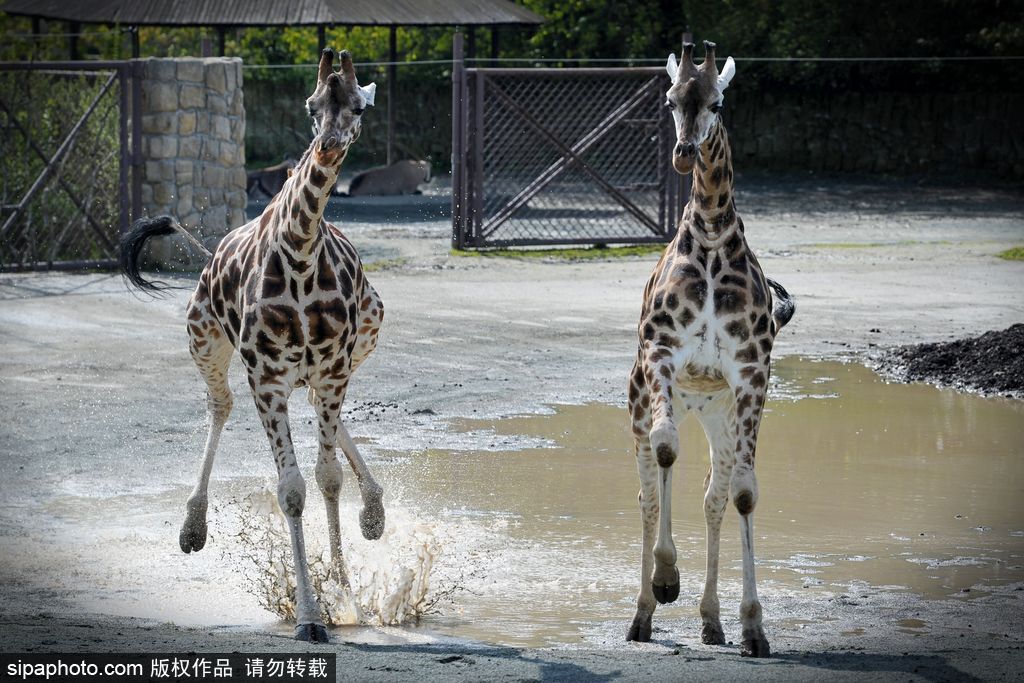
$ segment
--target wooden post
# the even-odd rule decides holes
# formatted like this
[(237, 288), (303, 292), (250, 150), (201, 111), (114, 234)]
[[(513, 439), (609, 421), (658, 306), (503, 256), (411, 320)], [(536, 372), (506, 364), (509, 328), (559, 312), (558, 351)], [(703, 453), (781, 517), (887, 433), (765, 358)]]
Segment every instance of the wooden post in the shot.
[(140, 58), (140, 27), (134, 26), (130, 28), (131, 42), (131, 50), (132, 58), (136, 59)]
[(221, 25), (216, 27), (217, 36), (218, 38), (218, 44), (219, 56), (223, 57), (225, 56), (226, 26)]
[(461, 200), (463, 182), (462, 177), (464, 168), (462, 142), (462, 88), (464, 77), (463, 35), (457, 31), (453, 37), (452, 94), (452, 111), (451, 115), (452, 125), (451, 179), (452, 247), (458, 249), (463, 247), (462, 205)]
[(210, 38), (208, 36), (204, 36), (201, 38), (201, 42), (200, 49), (201, 57), (207, 58), (212, 56), (212, 46)]
[(397, 26), (391, 25), (389, 36), (389, 63), (387, 69), (387, 93), (388, 97), (387, 126), (386, 162), (389, 166), (396, 161), (394, 149), (396, 107), (397, 53)]
[(319, 59), (319, 56), (323, 51), (326, 47), (326, 27), (323, 25), (319, 25), (317, 28), (318, 44), (317, 59)]
[(493, 60), (497, 60), (499, 56), (499, 30), (497, 26), (491, 27), (491, 34), (490, 57)]
[(41, 25), (41, 19), (37, 16), (31, 17), (31, 29), (33, 36), (32, 44), (33, 46), (33, 59), (38, 59), (41, 51), (41, 32), (42, 34)]
[(467, 29), (466, 54), (467, 58), (473, 60), (476, 56), (476, 34), (475, 27), (469, 26)]

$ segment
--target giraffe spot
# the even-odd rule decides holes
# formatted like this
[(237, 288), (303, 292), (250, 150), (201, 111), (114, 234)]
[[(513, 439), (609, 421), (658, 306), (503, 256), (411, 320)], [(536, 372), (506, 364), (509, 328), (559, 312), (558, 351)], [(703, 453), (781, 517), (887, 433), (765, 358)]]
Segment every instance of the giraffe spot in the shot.
[(751, 405), (752, 399), (751, 394), (743, 394), (737, 402), (736, 407), (736, 411), (737, 415), (743, 414), (749, 410)]
[(267, 259), (263, 274), (262, 298), (268, 298), (277, 297), (284, 293), (286, 286), (283, 264), (279, 253), (273, 251)]
[(747, 273), (748, 269), (746, 253), (744, 253), (730, 260), (729, 265), (730, 269), (738, 273)]
[(701, 271), (694, 264), (686, 263), (688, 264), (676, 266), (671, 275), (676, 282), (689, 279), (702, 279)]
[(749, 337), (749, 329), (742, 321), (738, 320), (728, 323), (724, 328), (726, 333), (735, 338), (741, 341), (746, 341)]
[(656, 325), (663, 327), (667, 327), (674, 330), (675, 328), (675, 323), (672, 317), (669, 313), (663, 311), (651, 318), (651, 322)]
[(282, 351), (277, 347), (273, 340), (263, 330), (259, 330), (256, 335), (255, 347), (257, 351), (262, 357), (271, 359), (273, 361), (279, 360)]
[(750, 386), (754, 388), (760, 388), (766, 386), (766, 380), (765, 375), (761, 372), (756, 372), (750, 379)]
[(305, 202), (306, 206), (311, 212), (316, 213), (318, 209), (318, 202), (316, 197), (308, 187), (303, 187), (302, 194), (303, 199)]
[(680, 340), (676, 337), (668, 334), (663, 333), (658, 336), (658, 344), (662, 346), (675, 347), (681, 346)]
[(726, 274), (721, 277), (720, 284), (723, 286), (734, 286), (743, 287), (746, 283), (745, 279), (732, 274)]
[(757, 362), (758, 358), (758, 354), (756, 346), (751, 343), (746, 347), (738, 351), (734, 357), (737, 362), (744, 363), (750, 363)]
[(697, 309), (702, 309), (706, 300), (707, 290), (707, 283), (702, 280), (698, 280), (689, 282), (684, 290), (683, 294), (685, 298), (696, 305)]
[(642, 335), (644, 339), (649, 341), (653, 339), (655, 334), (655, 330), (653, 325), (649, 323), (644, 325)]
[(753, 332), (756, 336), (760, 336), (765, 334), (768, 330), (768, 316), (765, 314), (761, 314), (757, 320), (755, 324)]
[(729, 200), (730, 196), (729, 192), (725, 191), (719, 195), (717, 206), (719, 208), (724, 207)]
[(309, 182), (316, 187), (321, 188), (327, 181), (327, 174), (323, 172), (316, 166), (312, 166), (309, 175)]
[(769, 354), (772, 348), (772, 340), (766, 337), (760, 340), (759, 345), (761, 352), (765, 354)]
[(727, 289), (719, 288), (714, 291), (714, 308), (716, 316), (738, 312), (741, 308), (746, 305), (746, 295), (740, 290), (729, 288)]
[(675, 310), (678, 306), (678, 298), (675, 293), (670, 293), (666, 298), (666, 306), (671, 310)]
[(689, 326), (695, 319), (695, 314), (689, 309), (684, 307), (680, 312), (678, 318), (682, 327), (685, 328)]
[(712, 261), (711, 266), (710, 273), (711, 277), (717, 277), (720, 271), (722, 266), (722, 262), (719, 254), (716, 252)]
[(687, 255), (692, 251), (693, 243), (693, 238), (687, 229), (681, 232), (677, 248), (678, 254)]

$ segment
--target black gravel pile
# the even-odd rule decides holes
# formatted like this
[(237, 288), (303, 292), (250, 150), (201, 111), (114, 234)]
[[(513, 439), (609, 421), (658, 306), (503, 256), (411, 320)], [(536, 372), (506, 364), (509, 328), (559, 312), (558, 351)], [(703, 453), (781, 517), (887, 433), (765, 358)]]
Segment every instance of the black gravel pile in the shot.
[(1004, 330), (987, 332), (978, 337), (946, 342), (902, 346), (889, 351), (879, 359), (877, 370), (883, 374), (905, 382), (925, 382), (993, 395), (1001, 395), (1016, 398), (1024, 398), (1024, 324), (1016, 324)]

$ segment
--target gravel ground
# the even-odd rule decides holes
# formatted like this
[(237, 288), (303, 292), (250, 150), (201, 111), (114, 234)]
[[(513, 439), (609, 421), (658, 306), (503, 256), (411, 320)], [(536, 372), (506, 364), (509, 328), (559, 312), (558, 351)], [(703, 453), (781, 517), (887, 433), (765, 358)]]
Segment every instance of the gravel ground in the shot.
[[(303, 651), (309, 648), (282, 635), (237, 628), (189, 628), (84, 609), (77, 591), (52, 584), (53, 571), (74, 574), (75, 567), (28, 566), (14, 559), (25, 544), (55, 544), (31, 497), (59, 479), (71, 456), (133, 486), (147, 478), (147, 468), (175, 467), (181, 439), (201, 440), (202, 386), (185, 349), (182, 315), (186, 290), (156, 302), (126, 294), (118, 277), (102, 274), (0, 274), (0, 450), (7, 470), (0, 487), (6, 507), (0, 514), (0, 638), (5, 651)], [(423, 421), (541, 411), (545, 404), (591, 401), (623, 403), (642, 289), (657, 257), (575, 263), (449, 257), (444, 221), (390, 225), (355, 223), (345, 227), (367, 260), (395, 264), (371, 275), (388, 311), (377, 351), (351, 383), (348, 418), (355, 435), (381, 429), (364, 408), (377, 402), (396, 406), (386, 426), (397, 441), (423, 441)], [(797, 315), (780, 337), (776, 353), (860, 360), (894, 346), (955, 340), (1024, 321), (1024, 263), (1000, 261), (994, 254), (1024, 242), (1024, 199), (1014, 192), (827, 183), (812, 179), (791, 185), (753, 177), (738, 197), (750, 240), (768, 274), (783, 283), (797, 299)], [(1012, 586), (971, 599), (926, 600), (907, 594), (873, 592), (787, 606), (782, 611), (814, 622), (801, 637), (774, 637), (772, 660), (742, 661), (735, 647), (711, 648), (698, 644), (696, 622), (674, 625), (646, 646), (609, 641), (604, 647), (553, 649), (496, 648), (485, 643), (346, 643), (343, 632), (329, 648), (339, 653), (339, 680), (670, 680), (686, 675), (777, 680), (996, 680), (1016, 678), (1024, 662), (1024, 587)], [(895, 630), (884, 638), (850, 640), (839, 634), (853, 624), (904, 616), (944, 625), (928, 634)], [(133, 444), (151, 455), (125, 468), (121, 455)], [(238, 397), (245, 395), (237, 363), (231, 378)], [(155, 426), (154, 434), (138, 434), (140, 425)], [(181, 479), (191, 481), (191, 461)]]

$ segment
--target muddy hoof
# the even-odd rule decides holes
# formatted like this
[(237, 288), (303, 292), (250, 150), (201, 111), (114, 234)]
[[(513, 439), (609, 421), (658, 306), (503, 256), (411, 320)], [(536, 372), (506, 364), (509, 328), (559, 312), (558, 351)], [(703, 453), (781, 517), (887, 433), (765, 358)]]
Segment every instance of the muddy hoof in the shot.
[(296, 626), (296, 640), (317, 643), (329, 643), (330, 641), (326, 628), (320, 624), (307, 623)]
[(645, 618), (638, 616), (634, 619), (627, 633), (626, 641), (647, 642), (651, 641), (652, 625), (652, 617), (649, 616)]
[(183, 525), (179, 537), (179, 544), (182, 551), (187, 554), (192, 552), (201, 550), (205, 545), (207, 537), (207, 524), (204, 517), (200, 517), (190, 514)]
[(652, 582), (652, 590), (657, 601), (661, 604), (667, 604), (675, 601), (678, 597), (680, 592), (679, 577), (679, 573), (677, 568), (672, 566), (668, 578), (664, 577), (665, 572), (656, 570)]
[(771, 656), (769, 643), (765, 637), (762, 635), (757, 637), (744, 638), (741, 645), (740, 654), (745, 657), (766, 658)]
[(701, 643), (708, 645), (724, 645), (726, 641), (723, 630), (719, 622), (712, 623), (708, 622), (703, 624), (701, 634)]
[(370, 502), (365, 502), (364, 506), (360, 512), (360, 525), (362, 533), (365, 539), (370, 540), (377, 540), (382, 536), (385, 524), (385, 511), (380, 497), (372, 499)]

